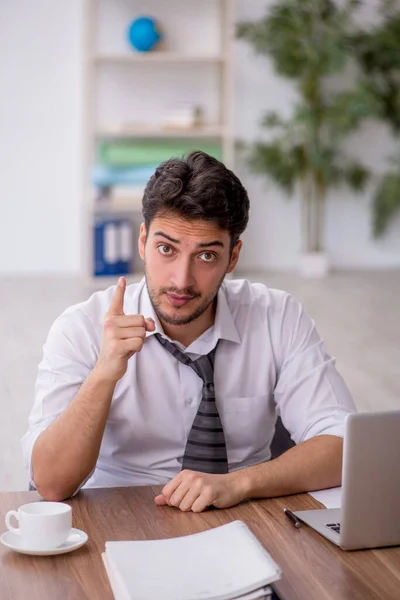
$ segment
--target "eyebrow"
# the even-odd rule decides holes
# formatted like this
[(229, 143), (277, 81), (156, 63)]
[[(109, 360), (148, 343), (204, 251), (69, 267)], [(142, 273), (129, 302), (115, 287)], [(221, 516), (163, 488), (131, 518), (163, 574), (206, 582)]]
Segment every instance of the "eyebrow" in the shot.
[[(198, 243), (197, 246), (199, 248), (207, 248), (213, 246), (219, 246), (223, 248), (224, 248), (224, 243), (219, 240), (211, 240), (213, 241)], [(153, 236), (160, 236), (164, 237), (173, 243), (177, 244), (181, 244), (179, 240), (173, 238), (167, 234), (161, 231), (156, 231)]]

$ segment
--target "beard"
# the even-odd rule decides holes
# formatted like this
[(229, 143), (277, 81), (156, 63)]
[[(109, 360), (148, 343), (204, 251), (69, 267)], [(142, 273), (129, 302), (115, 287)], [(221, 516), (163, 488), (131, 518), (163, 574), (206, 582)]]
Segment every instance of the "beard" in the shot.
[[(171, 325), (180, 326), (186, 325), (198, 319), (210, 306), (214, 302), (216, 302), (216, 298), (225, 276), (224, 274), (213, 291), (206, 296), (202, 296), (200, 292), (196, 292), (189, 288), (181, 290), (173, 287), (163, 287), (157, 290), (152, 286), (145, 263), (145, 274), (146, 284), (150, 300), (156, 314), (160, 321)], [(173, 316), (161, 309), (161, 297), (168, 293), (184, 296), (189, 296), (193, 299), (202, 299), (199, 304), (191, 313), (184, 315), (178, 315)], [(183, 307), (174, 307), (175, 311), (179, 312)]]

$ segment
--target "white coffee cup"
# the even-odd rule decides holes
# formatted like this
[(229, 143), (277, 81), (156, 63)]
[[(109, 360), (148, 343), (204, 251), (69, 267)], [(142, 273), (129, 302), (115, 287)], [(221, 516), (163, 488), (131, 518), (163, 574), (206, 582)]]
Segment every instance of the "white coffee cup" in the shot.
[[(26, 504), (21, 506), (18, 511), (12, 510), (7, 513), (5, 519), (7, 528), (21, 537), (21, 541), (26, 548), (43, 549), (57, 548), (65, 541), (70, 533), (72, 526), (72, 510), (70, 506), (64, 503), (58, 502), (43, 502), (45, 501)], [(13, 516), (19, 523), (19, 528), (16, 528), (10, 523)]]

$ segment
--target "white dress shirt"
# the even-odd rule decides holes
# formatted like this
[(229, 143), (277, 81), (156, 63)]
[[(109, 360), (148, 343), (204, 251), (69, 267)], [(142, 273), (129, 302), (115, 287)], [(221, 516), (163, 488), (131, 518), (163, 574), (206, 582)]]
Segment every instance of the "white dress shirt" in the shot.
[[(335, 360), (328, 355), (311, 319), (304, 313), (300, 304), (287, 293), (243, 280), (225, 280), (218, 293), (215, 323), (186, 349), (178, 343), (179, 348), (194, 358), (211, 351), (219, 341), (215, 359), (214, 380), (216, 400), (225, 435), (229, 467), (232, 471), (269, 460), (276, 418), (279, 414), (296, 444), (323, 433), (343, 436), (345, 415), (356, 410), (349, 391), (335, 368)], [(180, 362), (164, 349), (151, 332), (147, 336), (142, 350), (129, 360), (127, 372), (116, 385), (96, 467), (83, 487), (130, 486), (164, 484), (179, 473), (188, 435), (202, 397), (202, 381), (192, 369)], [(38, 372), (35, 401), (29, 420), (29, 429), (22, 441), (25, 462), (33, 484), (31, 465), (32, 448), (37, 438), (67, 407), (95, 365), (100, 351), (104, 319), (116, 287), (92, 294), (88, 301), (68, 308), (51, 326)], [(125, 289), (124, 313), (140, 314), (155, 319), (156, 331), (165, 335), (151, 304), (144, 280)]]

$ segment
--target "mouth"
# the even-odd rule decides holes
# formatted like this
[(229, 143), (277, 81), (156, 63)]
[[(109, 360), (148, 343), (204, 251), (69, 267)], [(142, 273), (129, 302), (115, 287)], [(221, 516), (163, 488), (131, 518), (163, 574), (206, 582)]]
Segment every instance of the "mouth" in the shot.
[(177, 307), (185, 305), (193, 299), (193, 296), (181, 296), (169, 293), (166, 293), (168, 300), (172, 305)]

